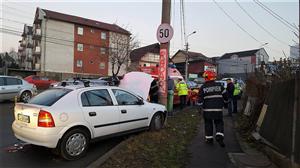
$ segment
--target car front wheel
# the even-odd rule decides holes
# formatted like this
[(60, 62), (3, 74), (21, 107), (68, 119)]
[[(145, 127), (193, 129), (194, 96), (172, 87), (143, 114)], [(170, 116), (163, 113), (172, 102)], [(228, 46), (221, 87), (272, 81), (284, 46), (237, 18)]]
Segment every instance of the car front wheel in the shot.
[(88, 147), (89, 143), (89, 139), (90, 139), (88, 134), (85, 130), (76, 128), (77, 129), (73, 129), (65, 134), (62, 139), (59, 148), (60, 154), (64, 159), (69, 160), (76, 160), (82, 157), (86, 154)]
[(163, 121), (164, 121), (163, 119), (163, 115), (160, 113), (156, 113), (152, 118), (150, 125), (150, 130), (153, 131), (158, 131), (158, 130), (162, 129), (163, 125)]

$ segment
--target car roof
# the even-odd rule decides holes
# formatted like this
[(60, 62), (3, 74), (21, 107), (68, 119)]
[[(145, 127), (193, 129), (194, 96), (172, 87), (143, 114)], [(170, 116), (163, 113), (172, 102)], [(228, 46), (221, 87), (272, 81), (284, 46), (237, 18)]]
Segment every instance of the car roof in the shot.
[(123, 89), (115, 86), (106, 86), (108, 85), (100, 86), (90, 86), (86, 87), (82, 85), (69, 85), (67, 86), (59, 86), (54, 88), (54, 89), (58, 88), (60, 89), (64, 89), (79, 90), (89, 90), (90, 88), (97, 89), (109, 89), (107, 88), (114, 89)]
[(0, 75), (0, 77), (8, 77), (12, 78), (23, 79), (20, 77), (16, 76), (12, 76)]

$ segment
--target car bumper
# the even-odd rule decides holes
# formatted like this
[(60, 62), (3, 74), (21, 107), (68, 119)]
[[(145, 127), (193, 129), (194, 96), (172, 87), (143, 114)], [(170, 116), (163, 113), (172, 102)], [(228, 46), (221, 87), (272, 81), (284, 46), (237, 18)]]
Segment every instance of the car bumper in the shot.
[(14, 121), (12, 125), (12, 128), (15, 136), (19, 139), (25, 142), (36, 145), (51, 148), (56, 148), (58, 142), (60, 138), (59, 129), (60, 128), (39, 128), (41, 127), (35, 128), (31, 128), (25, 127), (19, 124), (15, 121)]

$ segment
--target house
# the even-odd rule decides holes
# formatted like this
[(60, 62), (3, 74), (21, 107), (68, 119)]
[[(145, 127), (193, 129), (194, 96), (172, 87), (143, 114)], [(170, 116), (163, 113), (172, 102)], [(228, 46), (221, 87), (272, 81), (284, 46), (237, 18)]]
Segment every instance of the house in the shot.
[(258, 49), (243, 51), (228, 53), (226, 53), (218, 59), (217, 64), (218, 62), (218, 74), (233, 77), (241, 78), (245, 79), (248, 73), (256, 72), (255, 71), (255, 69), (259, 68), (261, 64), (267, 64), (269, 59), (269, 56), (263, 47), (262, 49)]
[(139, 70), (140, 67), (155, 67), (159, 65), (160, 53), (160, 45), (159, 43), (155, 43), (150, 45), (138, 48), (132, 51), (130, 55), (130, 61), (131, 59), (130, 67), (129, 71), (134, 71)]
[(300, 57), (299, 52), (300, 52), (299, 48), (299, 44), (295, 44), (297, 45), (290, 46), (290, 57), (289, 57), (292, 62), (295, 63), (298, 61), (300, 61)]
[(186, 60), (188, 57), (188, 78), (190, 78), (194, 79), (200, 77), (203, 73), (204, 71), (209, 69), (215, 71), (217, 71), (217, 67), (216, 65), (211, 58), (209, 58), (202, 54), (197, 52), (187, 52), (183, 50), (178, 50), (174, 55), (172, 58), (172, 62), (174, 63), (181, 74), (185, 74), (185, 70)]
[(20, 45), (18, 48), (18, 54), (19, 58), (18, 60), (18, 64), (21, 69), (27, 69), (32, 70), (33, 66), (32, 65), (33, 61), (32, 57), (33, 41), (32, 37), (33, 35), (32, 26), (27, 26), (25, 23), (23, 30), (22, 36), (22, 40), (19, 41)]
[[(33, 25), (33, 37), (34, 41), (33, 54), (33, 68), (42, 72), (41, 73), (78, 74), (104, 76), (111, 75), (112, 67), (110, 53), (116, 53), (121, 49), (117, 47), (124, 47), (128, 48), (131, 33), (115, 24), (110, 24), (98, 21), (80, 17), (61, 13), (43, 9), (37, 8)], [(123, 66), (120, 73), (125, 73), (126, 67)], [(113, 40), (117, 37), (122, 40)]]

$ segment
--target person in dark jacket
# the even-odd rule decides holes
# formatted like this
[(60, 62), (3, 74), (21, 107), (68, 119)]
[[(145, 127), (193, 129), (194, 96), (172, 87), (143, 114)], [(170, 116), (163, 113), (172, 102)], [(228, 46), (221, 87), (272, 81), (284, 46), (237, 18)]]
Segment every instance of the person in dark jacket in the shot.
[(154, 103), (158, 103), (158, 100), (159, 88), (157, 79), (154, 79), (151, 84), (149, 95), (150, 95), (150, 102)]
[(205, 139), (207, 143), (212, 144), (213, 142), (213, 129), (215, 125), (216, 134), (215, 138), (218, 143), (219, 143), (221, 147), (225, 147), (225, 145), (223, 141), (224, 137), (224, 132), (223, 111), (224, 101), (227, 101), (227, 98), (226, 91), (221, 83), (219, 83), (215, 82), (216, 75), (215, 72), (211, 71), (205, 71), (203, 75), (203, 78), (204, 76), (206, 82), (201, 86), (199, 94), (199, 99), (198, 103), (202, 108), (205, 127)]
[(234, 108), (233, 95), (234, 97), (234, 90), (235, 88), (232, 80), (230, 79), (232, 78), (229, 78), (226, 80), (227, 84), (227, 88), (226, 88), (228, 99), (228, 116), (232, 116), (232, 115)]

